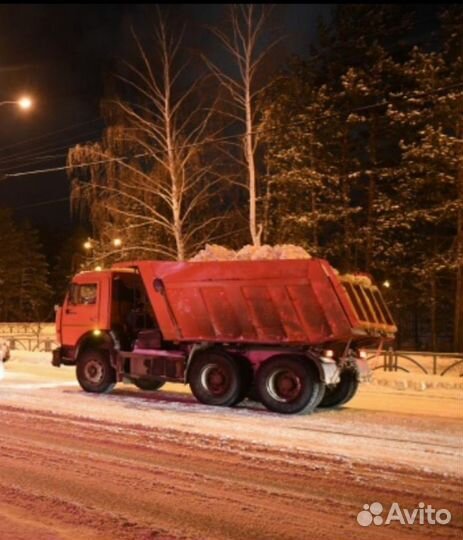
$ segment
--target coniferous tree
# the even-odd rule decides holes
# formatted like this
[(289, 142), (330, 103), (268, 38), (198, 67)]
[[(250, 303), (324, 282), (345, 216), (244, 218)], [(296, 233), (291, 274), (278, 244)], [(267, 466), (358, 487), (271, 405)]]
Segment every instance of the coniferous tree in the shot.
[(0, 258), (0, 320), (7, 321), (42, 321), (50, 316), (50, 288), (48, 282), (48, 266), (39, 241), (37, 232), (28, 225), (18, 226), (14, 222), (10, 211), (0, 209), (0, 244), (2, 248), (2, 254)]
[[(456, 15), (451, 18), (454, 31), (444, 32), (446, 39), (442, 52), (425, 52), (415, 47), (410, 58), (403, 66), (405, 84), (403, 90), (395, 95), (397, 102), (389, 108), (389, 115), (399, 127), (402, 135), (401, 146), (401, 162), (396, 171), (398, 177), (396, 193), (396, 200), (399, 207), (405, 234), (396, 235), (404, 250), (414, 256), (408, 265), (417, 292), (417, 309), (427, 309), (431, 339), (426, 345), (434, 350), (439, 349), (438, 334), (452, 333), (450, 313), (455, 312), (453, 333), (455, 349), (461, 348), (461, 322), (458, 317), (461, 307), (461, 275), (462, 149), (461, 136), (463, 92), (461, 81), (461, 54), (456, 56), (452, 43), (463, 31), (462, 18)], [(455, 307), (449, 312), (448, 305)], [(460, 33), (455, 31), (458, 26)]]

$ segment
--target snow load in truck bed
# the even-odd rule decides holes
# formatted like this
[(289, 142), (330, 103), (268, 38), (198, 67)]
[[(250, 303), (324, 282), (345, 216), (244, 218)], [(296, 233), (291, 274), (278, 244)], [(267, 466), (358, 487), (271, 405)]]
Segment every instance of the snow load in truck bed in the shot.
[(200, 251), (190, 260), (194, 262), (205, 261), (251, 260), (277, 260), (300, 259), (311, 259), (310, 254), (303, 248), (299, 246), (288, 244), (284, 244), (272, 246), (266, 244), (261, 246), (247, 245), (237, 251), (215, 244), (206, 244), (205, 248)]

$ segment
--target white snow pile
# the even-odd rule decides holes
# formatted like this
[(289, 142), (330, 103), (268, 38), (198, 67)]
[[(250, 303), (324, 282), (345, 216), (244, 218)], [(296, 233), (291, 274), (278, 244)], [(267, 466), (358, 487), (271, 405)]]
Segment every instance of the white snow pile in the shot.
[(457, 374), (453, 375), (447, 375), (443, 377), (440, 375), (425, 374), (421, 372), (412, 373), (396, 372), (381, 372), (375, 371), (371, 382), (373, 385), (387, 387), (397, 390), (409, 390), (421, 392), (428, 390), (436, 390), (445, 391), (449, 390), (461, 392), (463, 389), (463, 382), (462, 377)]
[(288, 244), (284, 244), (272, 246), (266, 244), (261, 246), (257, 246), (247, 245), (237, 251), (215, 244), (206, 244), (205, 248), (198, 252), (190, 261), (195, 262), (205, 261), (260, 260), (306, 259), (311, 259), (310, 254), (303, 248), (299, 246)]
[(347, 281), (352, 283), (361, 285), (365, 287), (369, 287), (372, 286), (372, 282), (370, 278), (366, 275), (362, 274), (345, 274), (342, 276), (344, 281)]
[(51, 352), (32, 351), (20, 350), (11, 350), (11, 361), (30, 364), (45, 364), (49, 365), (51, 362), (52, 356)]

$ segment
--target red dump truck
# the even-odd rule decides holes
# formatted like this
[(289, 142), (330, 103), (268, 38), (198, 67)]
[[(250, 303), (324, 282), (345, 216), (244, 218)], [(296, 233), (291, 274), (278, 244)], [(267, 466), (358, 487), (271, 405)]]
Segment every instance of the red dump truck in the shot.
[(144, 390), (157, 390), (167, 381), (189, 384), (195, 397), (202, 403), (219, 406), (233, 406), (250, 395), (262, 402), (269, 410), (287, 414), (344, 404), (354, 396), (359, 382), (369, 373), (363, 348), (378, 347), (395, 336), (396, 327), (378, 288), (365, 277), (339, 276), (325, 259), (293, 260), (204, 262), (168, 262), (146, 261), (118, 264), (108, 270), (78, 273), (73, 279), (62, 307), (57, 310), (57, 337), (60, 345), (53, 353), (53, 365), (76, 365), (77, 378), (82, 388), (89, 392), (108, 392), (120, 381), (130, 382)]

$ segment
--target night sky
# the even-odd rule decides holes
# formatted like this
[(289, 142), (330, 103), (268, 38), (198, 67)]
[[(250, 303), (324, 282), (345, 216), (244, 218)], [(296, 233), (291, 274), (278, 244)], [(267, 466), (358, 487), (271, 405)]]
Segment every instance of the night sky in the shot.
[[(0, 106), (0, 205), (15, 209), (16, 217), (27, 219), (43, 231), (68, 230), (75, 226), (70, 217), (68, 197), (68, 183), (64, 172), (9, 178), (3, 176), (8, 173), (63, 166), (65, 162), (67, 148), (79, 142), (97, 140), (104, 125), (100, 117), (100, 100), (104, 94), (104, 81), (114, 73), (118, 60), (126, 58), (130, 47), (128, 30), (132, 24), (140, 35), (148, 35), (151, 27), (146, 11), (152, 8), (141, 5), (0, 5), (0, 72), (1, 86), (0, 101), (15, 99), (22, 94), (30, 94), (37, 101), (34, 110), (24, 114), (11, 106)], [(318, 17), (329, 17), (332, 7), (328, 5), (301, 5), (292, 4), (276, 6), (273, 18), (285, 37), (282, 59), (292, 54), (304, 54), (315, 37)], [(174, 17), (188, 22), (187, 42), (192, 48), (210, 49), (214, 41), (203, 26), (221, 22), (224, 15), (224, 5), (203, 5), (162, 6), (162, 9), (175, 9)]]

